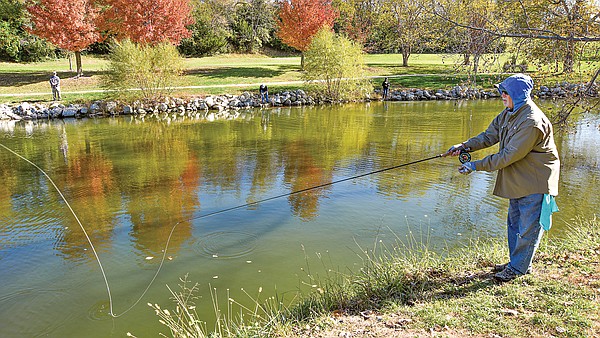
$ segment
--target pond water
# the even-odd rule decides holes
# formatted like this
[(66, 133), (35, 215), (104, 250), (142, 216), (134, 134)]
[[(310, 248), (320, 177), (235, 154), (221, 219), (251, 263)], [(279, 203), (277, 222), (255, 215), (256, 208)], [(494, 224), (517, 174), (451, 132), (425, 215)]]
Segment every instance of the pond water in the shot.
[[(173, 308), (166, 285), (177, 291), (181, 276), (199, 284), (197, 310), (210, 328), (215, 319), (211, 289), (221, 301), (230, 298), (245, 305), (253, 304), (251, 297), (263, 299), (278, 294), (288, 303), (298, 290), (310, 291), (313, 278), (354, 270), (361, 266), (360, 251), (381, 242), (391, 246), (398, 243), (421, 243), (435, 250), (466, 245), (471, 238), (492, 237), (504, 240), (507, 201), (491, 194), (496, 174), (477, 172), (466, 177), (457, 173), (457, 158), (439, 158), (338, 183), (329, 183), (444, 153), (450, 146), (484, 130), (501, 108), (501, 101), (393, 102), (322, 107), (273, 109), (244, 112), (231, 119), (138, 119), (127, 117), (87, 120), (0, 123), (0, 142), (44, 170), (56, 185), (68, 205), (40, 169), (0, 147), (0, 337), (124, 337), (128, 331), (139, 337), (157, 337), (159, 332), (168, 333), (147, 303)], [(563, 235), (576, 217), (589, 218), (598, 212), (600, 181), (600, 116), (578, 116), (571, 132), (555, 134), (562, 161), (559, 207), (550, 236)], [(94, 246), (108, 281), (112, 302), (93, 250), (69, 206), (73, 209)], [(321, 185), (325, 187), (295, 194), (289, 193)], [(473, 153), (475, 160), (495, 150)], [(164, 259), (164, 263), (150, 287), (145, 291)], [(111, 306), (118, 319), (108, 316)], [(225, 315), (228, 306), (220, 305)]]

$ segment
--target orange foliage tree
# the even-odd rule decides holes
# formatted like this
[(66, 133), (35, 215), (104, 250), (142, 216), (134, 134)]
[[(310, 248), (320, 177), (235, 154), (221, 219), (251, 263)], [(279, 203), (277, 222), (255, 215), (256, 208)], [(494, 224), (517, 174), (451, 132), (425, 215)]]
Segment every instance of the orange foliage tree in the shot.
[(29, 1), (27, 5), (27, 9), (30, 14), (32, 26), (28, 28), (31, 33), (47, 40), (58, 47), (75, 53), (76, 58), (77, 74), (82, 75), (81, 55), (81, 51), (91, 44), (103, 40), (97, 28), (97, 24), (101, 10), (91, 0), (40, 0), (38, 1)]
[[(284, 43), (302, 52), (307, 50), (313, 37), (322, 27), (326, 26), (332, 28), (335, 20), (339, 15), (339, 12), (333, 8), (331, 1), (327, 0), (281, 0), (279, 8), (279, 17), (277, 35)], [(304, 54), (302, 54), (301, 64), (303, 69), (304, 61)]]
[(127, 38), (135, 43), (150, 44), (154, 44), (162, 42), (169, 42), (174, 44), (178, 44), (182, 38), (191, 37), (191, 32), (185, 27), (193, 24), (192, 7), (189, 0), (138, 0), (134, 1), (126, 0), (103, 0), (107, 8), (103, 15), (102, 29), (107, 31), (116, 36), (119, 40)]

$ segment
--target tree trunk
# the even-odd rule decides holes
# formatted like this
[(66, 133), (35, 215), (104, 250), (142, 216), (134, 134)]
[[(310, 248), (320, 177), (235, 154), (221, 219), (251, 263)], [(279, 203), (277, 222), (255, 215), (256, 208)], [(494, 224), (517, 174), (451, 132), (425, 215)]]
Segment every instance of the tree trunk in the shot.
[(404, 67), (408, 67), (408, 60), (411, 54), (411, 48), (409, 47), (402, 47), (402, 56), (403, 62), (402, 66)]
[(470, 53), (466, 53), (466, 51), (463, 55), (463, 65), (467, 66), (470, 65), (471, 61), (470, 63)]
[(563, 67), (563, 71), (566, 73), (571, 73), (573, 72), (574, 62), (574, 45), (575, 45), (573, 41), (567, 41), (565, 57), (564, 56)]
[(83, 74), (82, 69), (81, 52), (82, 51), (76, 51), (75, 54), (76, 59), (77, 77), (82, 76)]
[(302, 51), (301, 56), (301, 69), (303, 72), (304, 68), (304, 64), (305, 60), (304, 58), (304, 54)]
[(476, 75), (478, 72), (478, 68), (479, 64), (480, 56), (479, 54), (474, 54), (473, 61), (473, 73)]

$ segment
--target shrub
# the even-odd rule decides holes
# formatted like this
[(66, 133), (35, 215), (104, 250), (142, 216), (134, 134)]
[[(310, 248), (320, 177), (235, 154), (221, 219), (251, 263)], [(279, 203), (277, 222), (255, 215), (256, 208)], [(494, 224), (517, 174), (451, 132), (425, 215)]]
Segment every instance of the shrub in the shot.
[(142, 45), (126, 40), (114, 45), (110, 54), (108, 68), (102, 81), (105, 88), (116, 90), (122, 95), (152, 99), (158, 99), (172, 92), (172, 87), (177, 78), (182, 72), (183, 67), (181, 58), (175, 46), (165, 43), (154, 45)]
[(350, 100), (358, 98), (363, 98), (372, 91), (372, 85), (367, 81), (363, 79), (365, 68), (362, 49), (360, 45), (343, 36), (339, 36), (325, 27), (315, 35), (308, 49), (305, 53), (304, 79), (309, 82), (312, 88), (329, 99), (336, 101)]

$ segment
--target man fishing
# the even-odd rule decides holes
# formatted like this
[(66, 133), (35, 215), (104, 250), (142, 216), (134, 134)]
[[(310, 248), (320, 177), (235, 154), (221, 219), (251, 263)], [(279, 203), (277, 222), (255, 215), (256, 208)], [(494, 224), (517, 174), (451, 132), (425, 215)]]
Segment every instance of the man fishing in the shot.
[(533, 258), (541, 240), (544, 231), (551, 227), (551, 213), (558, 210), (554, 198), (558, 193), (559, 170), (560, 164), (558, 152), (554, 142), (552, 124), (531, 98), (533, 80), (528, 76), (521, 73), (509, 77), (496, 86), (501, 95), (505, 109), (497, 115), (486, 130), (480, 134), (450, 148), (443, 156), (456, 156), (465, 151), (476, 151), (499, 143), (498, 152), (476, 161), (463, 163), (458, 170), (465, 175), (475, 171), (498, 171), (497, 177), (493, 194), (509, 200), (507, 223), (507, 235), (510, 261), (504, 264), (497, 264), (494, 268), (494, 276), (498, 281), (506, 282), (530, 272)]
[(61, 100), (60, 85), (60, 79), (58, 76), (56, 71), (54, 71), (52, 76), (50, 77), (49, 81), (51, 88), (53, 97), (53, 101), (60, 100)]

